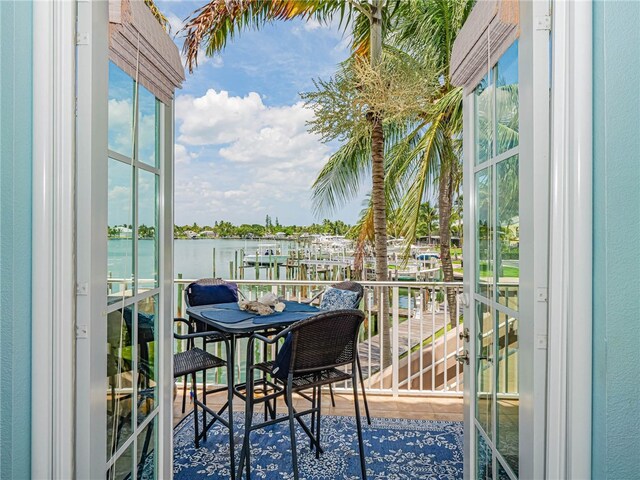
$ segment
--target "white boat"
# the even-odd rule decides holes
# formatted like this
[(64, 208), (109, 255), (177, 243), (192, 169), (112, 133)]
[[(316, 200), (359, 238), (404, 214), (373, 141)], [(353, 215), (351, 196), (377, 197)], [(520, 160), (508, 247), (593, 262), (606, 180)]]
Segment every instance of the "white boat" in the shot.
[(281, 251), (276, 244), (258, 244), (255, 254), (245, 254), (243, 259), (244, 265), (262, 265), (283, 264), (287, 261), (289, 255), (282, 255)]

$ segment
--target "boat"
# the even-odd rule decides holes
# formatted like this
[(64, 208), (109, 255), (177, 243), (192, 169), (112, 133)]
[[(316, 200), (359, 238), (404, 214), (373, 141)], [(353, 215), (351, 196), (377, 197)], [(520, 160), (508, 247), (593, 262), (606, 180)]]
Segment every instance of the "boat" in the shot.
[(276, 264), (282, 264), (287, 263), (288, 255), (283, 255), (277, 245), (278, 244), (259, 244), (256, 249), (256, 254), (245, 254), (243, 259), (244, 265), (259, 265), (266, 266)]
[(438, 253), (434, 252), (425, 252), (416, 255), (416, 260), (420, 262), (425, 262), (433, 260), (437, 260), (441, 257)]

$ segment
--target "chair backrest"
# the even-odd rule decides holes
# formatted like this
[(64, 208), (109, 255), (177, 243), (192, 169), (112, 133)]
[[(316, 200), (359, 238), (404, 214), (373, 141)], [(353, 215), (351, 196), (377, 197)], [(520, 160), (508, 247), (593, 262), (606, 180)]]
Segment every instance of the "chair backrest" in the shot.
[(186, 289), (185, 299), (187, 308), (194, 306), (223, 303), (238, 302), (238, 288), (236, 283), (226, 281), (219, 278), (203, 278), (189, 284)]
[(295, 324), (291, 329), (291, 361), (289, 371), (297, 374), (316, 371), (349, 364), (353, 362), (357, 351), (358, 333), (361, 325), (365, 317), (363, 312), (353, 309), (349, 310), (337, 310), (319, 314)]
[(353, 309), (358, 309), (361, 301), (364, 295), (364, 289), (360, 283), (349, 281), (344, 281), (339, 283), (332, 285), (332, 287), (338, 289), (351, 291), (357, 293), (357, 299), (354, 303)]

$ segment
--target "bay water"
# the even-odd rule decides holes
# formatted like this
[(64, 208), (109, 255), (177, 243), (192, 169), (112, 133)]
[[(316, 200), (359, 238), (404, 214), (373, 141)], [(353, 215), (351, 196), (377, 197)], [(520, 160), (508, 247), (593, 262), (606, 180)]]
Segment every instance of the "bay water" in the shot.
[[(181, 274), (184, 279), (194, 279), (210, 277), (219, 277), (227, 279), (233, 279), (235, 273), (231, 271), (230, 262), (237, 262), (238, 267), (243, 264), (242, 249), (246, 255), (256, 254), (257, 250), (261, 255), (267, 247), (273, 250), (279, 249), (282, 255), (287, 255), (290, 249), (296, 249), (296, 241), (275, 241), (232, 239), (174, 239), (174, 278)], [(129, 278), (132, 272), (133, 258), (133, 244), (132, 239), (109, 239), (108, 244), (108, 272), (111, 278)], [(155, 241), (147, 239), (138, 239), (138, 276), (142, 279), (150, 279), (155, 277), (156, 268), (155, 263)], [(244, 279), (255, 279), (255, 268), (245, 268)]]

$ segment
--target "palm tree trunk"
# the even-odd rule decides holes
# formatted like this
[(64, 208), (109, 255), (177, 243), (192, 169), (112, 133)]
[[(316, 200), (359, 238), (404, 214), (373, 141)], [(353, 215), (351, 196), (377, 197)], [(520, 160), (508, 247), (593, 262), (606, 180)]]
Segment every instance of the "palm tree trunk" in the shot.
[[(376, 281), (388, 281), (386, 200), (384, 187), (385, 179), (384, 156), (384, 137), (381, 112), (369, 112), (372, 129), (371, 137), (372, 159), (372, 196), (374, 223), (374, 243), (376, 266)], [(373, 67), (377, 68), (382, 59), (382, 0), (371, 0), (370, 60)], [(382, 301), (380, 307), (380, 325), (383, 347), (381, 353), (382, 367), (384, 368), (391, 364), (391, 355), (389, 311), (389, 301), (388, 288), (384, 287), (382, 291)]]
[[(385, 176), (384, 165), (384, 138), (382, 126), (382, 121), (378, 115), (372, 115), (372, 193), (374, 224), (374, 242), (376, 266), (376, 281), (388, 281), (386, 215), (386, 203), (384, 187)], [(382, 363), (383, 369), (391, 364), (391, 346), (390, 342), (389, 301), (388, 288), (384, 287), (382, 291), (382, 300), (379, 305), (380, 327), (382, 338)]]
[[(452, 170), (450, 162), (442, 161), (439, 182), (439, 212), (440, 222), (439, 226), (440, 246), (440, 255), (444, 282), (454, 282), (454, 275), (450, 250), (451, 236), (450, 225), (453, 197), (453, 179)], [(446, 288), (447, 301), (448, 305), (449, 321), (452, 326), (455, 326), (456, 312), (455, 313), (456, 301), (456, 293), (454, 289), (450, 288)]]

